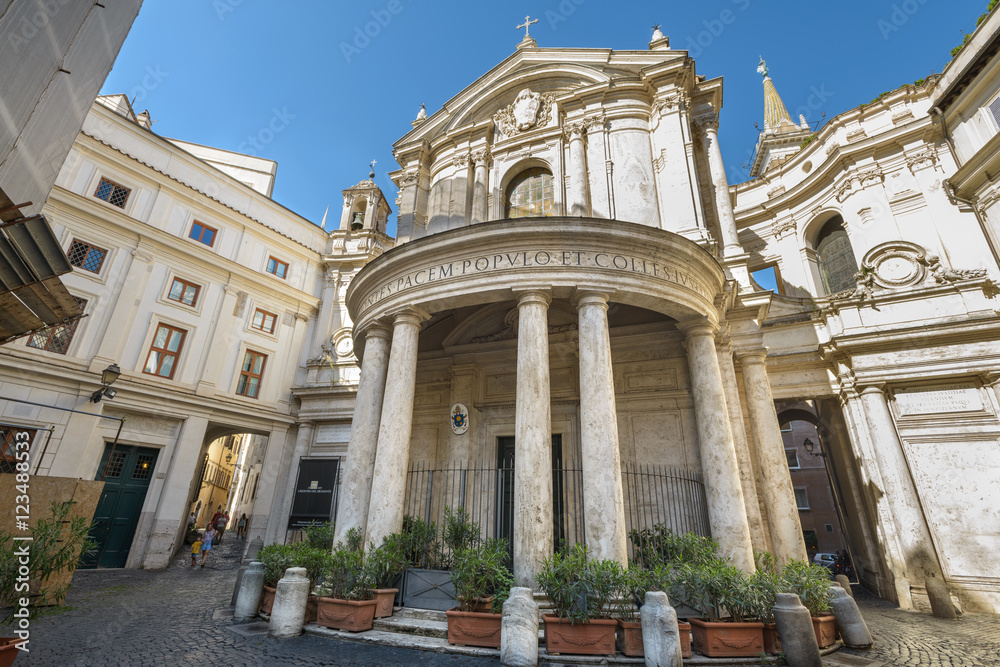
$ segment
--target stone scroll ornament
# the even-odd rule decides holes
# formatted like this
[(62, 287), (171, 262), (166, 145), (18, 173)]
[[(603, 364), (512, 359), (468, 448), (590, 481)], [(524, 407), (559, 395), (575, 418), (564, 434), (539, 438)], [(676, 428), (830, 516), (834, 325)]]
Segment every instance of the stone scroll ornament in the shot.
[(545, 127), (551, 120), (554, 101), (554, 95), (537, 93), (527, 88), (522, 90), (511, 104), (497, 112), (493, 118), (503, 134), (508, 138), (536, 127)]
[(450, 417), (451, 427), (454, 433), (460, 435), (466, 433), (469, 428), (469, 413), (467, 407), (462, 404), (454, 404), (451, 409), (451, 415)]

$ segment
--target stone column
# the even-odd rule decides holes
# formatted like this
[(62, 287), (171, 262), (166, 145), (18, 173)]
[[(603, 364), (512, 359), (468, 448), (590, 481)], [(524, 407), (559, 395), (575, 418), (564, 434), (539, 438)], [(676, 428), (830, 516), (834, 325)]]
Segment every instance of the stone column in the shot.
[(295, 494), (295, 486), (299, 469), (299, 460), (306, 455), (311, 444), (314, 430), (314, 424), (308, 422), (299, 424), (291, 455), (288, 459), (287, 464), (286, 478), (287, 482), (280, 491), (280, 502), (276, 504), (276, 514), (279, 516), (290, 517), (292, 505)]
[(388, 327), (379, 324), (371, 327), (365, 332), (364, 352), (349, 441), (339, 496), (338, 514), (336, 520), (335, 543), (345, 541), (347, 531), (353, 528), (366, 530), (379, 427), (389, 358), (389, 341), (391, 333)]
[(550, 384), (547, 310), (552, 298), (547, 291), (537, 289), (518, 293), (517, 375), (515, 421), (514, 520), (513, 551), (513, 574), (519, 585), (534, 588), (541, 561), (553, 553), (553, 534)]
[(703, 129), (703, 141), (707, 154), (710, 176), (715, 192), (716, 208), (723, 245), (723, 255), (727, 257), (744, 254), (744, 250), (739, 242), (733, 208), (729, 192), (724, 162), (718, 139), (718, 117), (716, 113), (700, 117), (696, 120)]
[(872, 439), (876, 446), (876, 455), (884, 486), (883, 493), (894, 519), (904, 560), (905, 573), (896, 573), (896, 589), (901, 601), (911, 599), (909, 584), (922, 584), (927, 577), (942, 577), (941, 571), (922, 509), (892, 417), (883, 386), (865, 386), (861, 392), (861, 398)]
[(257, 494), (249, 526), (249, 533), (261, 534), (265, 545), (283, 541), (287, 530), (288, 516), (281, 516), (276, 503), (281, 500), (278, 490), (279, 479), (283, 482), (279, 475), (282, 461), (287, 459), (290, 454), (290, 448), (288, 434), (288, 424), (274, 423), (268, 439), (260, 474), (257, 481)]
[(488, 216), (487, 206), (488, 202), (488, 166), (490, 155), (488, 148), (484, 148), (473, 153), (471, 157), (474, 162), (474, 178), (472, 208), (470, 222), (473, 224), (487, 220)]
[(608, 294), (593, 292), (582, 292), (577, 301), (579, 328), (581, 447), (583, 471), (583, 490), (586, 542), (594, 559), (614, 559), (625, 566), (628, 559), (618, 429), (609, 332), (607, 318)]
[(754, 350), (737, 352), (742, 367), (744, 387), (751, 428), (756, 446), (757, 460), (762, 482), (762, 487), (771, 535), (773, 553), (780, 566), (791, 560), (807, 560), (807, 556), (795, 497), (765, 364), (766, 350), (759, 348)]
[(413, 415), (418, 340), (422, 316), (415, 310), (409, 309), (394, 315), (393, 334), (389, 357), (373, 473), (366, 534), (366, 541), (380, 545), (384, 538), (402, 528), (404, 495)]
[(569, 200), (566, 208), (568, 216), (581, 217), (586, 217), (591, 215), (589, 183), (586, 160), (586, 151), (583, 138), (584, 122), (575, 122), (566, 124), (564, 128), (565, 135), (569, 142), (570, 156), (569, 160), (570, 190)]
[(728, 411), (715, 343), (716, 326), (705, 318), (697, 318), (677, 324), (686, 335), (686, 344), (702, 466), (705, 477), (705, 488), (712, 536), (718, 541), (723, 555), (729, 558), (732, 564), (747, 572), (753, 572), (755, 568), (751, 541), (740, 477), (737, 456), (728, 417)]

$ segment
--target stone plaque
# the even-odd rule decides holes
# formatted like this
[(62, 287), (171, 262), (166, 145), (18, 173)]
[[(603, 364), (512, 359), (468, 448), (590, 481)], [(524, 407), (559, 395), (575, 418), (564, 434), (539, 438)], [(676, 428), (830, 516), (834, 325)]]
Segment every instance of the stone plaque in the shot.
[(337, 443), (345, 443), (349, 442), (351, 427), (350, 422), (345, 424), (329, 424), (318, 426), (316, 437), (316, 443), (332, 444)]
[(893, 394), (900, 416), (964, 412), (984, 412), (984, 406), (978, 390), (973, 384), (958, 384), (956, 385), (937, 385), (903, 389), (898, 390)]

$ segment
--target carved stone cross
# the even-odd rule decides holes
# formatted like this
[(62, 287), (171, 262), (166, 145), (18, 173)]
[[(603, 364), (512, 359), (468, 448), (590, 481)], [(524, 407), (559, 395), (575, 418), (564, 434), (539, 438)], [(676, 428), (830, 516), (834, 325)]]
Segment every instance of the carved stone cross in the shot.
[(516, 26), (515, 29), (525, 28), (525, 32), (526, 30), (524, 39), (526, 40), (530, 38), (529, 31), (530, 25), (538, 23), (539, 19), (530, 20), (530, 16), (525, 16), (525, 23)]

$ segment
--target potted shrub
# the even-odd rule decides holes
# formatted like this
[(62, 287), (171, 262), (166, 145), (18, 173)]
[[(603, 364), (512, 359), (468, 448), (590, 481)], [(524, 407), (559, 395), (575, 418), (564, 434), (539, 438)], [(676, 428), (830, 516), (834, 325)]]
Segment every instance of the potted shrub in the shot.
[(272, 544), (261, 548), (256, 558), (262, 563), (264, 570), (264, 589), (260, 608), (261, 612), (270, 615), (273, 604), (276, 584), (281, 579), (288, 568), (296, 566), (294, 560), (293, 545)]
[(802, 603), (810, 612), (818, 644), (821, 649), (836, 642), (836, 632), (835, 617), (831, 614), (830, 600), (832, 596), (830, 589), (830, 572), (825, 566), (799, 561), (790, 561), (784, 567), (781, 574), (783, 591), (798, 594)]
[(404, 519), (402, 532), (406, 557), (409, 564), (404, 574), (402, 601), (403, 605), (436, 610), (445, 611), (455, 606), (456, 600), (450, 572), (445, 569), (436, 524), (407, 515)]
[[(658, 564), (650, 568), (642, 568), (635, 563), (624, 574), (623, 589), (618, 610), (619, 631), (618, 640), (618, 650), (629, 657), (644, 657), (641, 623), (639, 615), (647, 591), (661, 591), (666, 593), (669, 601), (674, 608), (687, 608), (682, 591), (678, 588), (673, 569), (670, 565)], [(678, 629), (683, 658), (691, 658), (691, 624), (678, 617)]]
[[(290, 567), (305, 567), (310, 583), (310, 592), (320, 582), (326, 569), (330, 566), (331, 553), (328, 549), (317, 546), (310, 540), (296, 543), (291, 546)], [(316, 622), (318, 605), (318, 596), (310, 594), (307, 599), (305, 622), (309, 623)]]
[[(93, 551), (95, 544), (90, 536), (91, 522), (89, 517), (71, 516), (72, 504), (53, 502), (50, 507), (51, 517), (38, 520), (31, 528), (30, 559), (28, 566), (29, 591), (25, 592), (17, 586), (21, 566), (17, 553), (20, 543), (15, 541), (12, 534), (0, 530), (0, 619), (0, 623), (7, 624), (12, 622), (23, 598), (29, 599), (28, 618), (36, 618), (40, 607), (64, 597), (69, 584), (56, 585), (49, 579), (66, 571), (72, 571), (81, 558)], [(0, 665), (10, 666), (21, 651), (16, 647), (23, 640), (17, 637), (0, 637)]]
[[(763, 652), (763, 624), (756, 620), (756, 611), (759, 607), (757, 592), (744, 572), (721, 561), (698, 565), (682, 565), (677, 569), (678, 583), (686, 592), (688, 603), (703, 614), (704, 618), (691, 618), (693, 650), (709, 657), (753, 657)], [(726, 611), (730, 617), (723, 621)]]
[(319, 597), (317, 623), (321, 626), (354, 632), (371, 629), (377, 602), (373, 592), (373, 576), (363, 551), (355, 551), (345, 548), (338, 548), (332, 552), (329, 566), (324, 575), (324, 582), (315, 589)]
[(755, 558), (758, 570), (750, 577), (750, 584), (756, 589), (758, 606), (756, 616), (764, 625), (763, 633), (764, 651), (769, 654), (776, 655), (782, 653), (781, 643), (778, 634), (773, 612), (773, 608), (776, 594), (782, 591), (782, 581), (773, 555), (766, 552), (755, 552)]
[(549, 597), (556, 611), (556, 615), (544, 615), (546, 650), (552, 654), (570, 654), (615, 655), (615, 633), (617, 622), (608, 615), (614, 611), (609, 605), (622, 588), (623, 571), (619, 563), (610, 560), (596, 561), (589, 559), (586, 545), (577, 544), (554, 554), (545, 560), (537, 577), (537, 584)]
[(408, 564), (406, 557), (403, 535), (399, 533), (394, 533), (385, 537), (381, 546), (377, 548), (371, 543), (368, 558), (374, 582), (374, 592), (377, 602), (375, 618), (390, 617), (393, 612), (393, 605), (398, 589), (392, 586), (406, 568)]
[(509, 545), (506, 539), (489, 539), (479, 542), (477, 533), (475, 543), (461, 548), (454, 553), (452, 564), (452, 580), (461, 605), (446, 612), (448, 628), (448, 642), (456, 645), (500, 648), (502, 606), (515, 582), (507, 565)]

